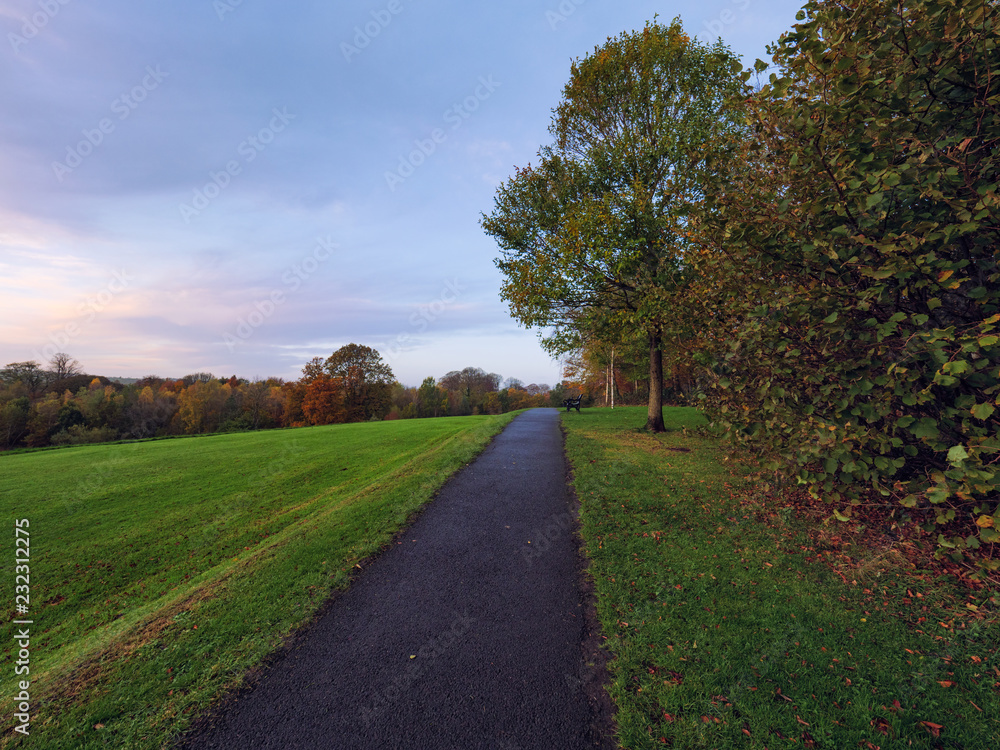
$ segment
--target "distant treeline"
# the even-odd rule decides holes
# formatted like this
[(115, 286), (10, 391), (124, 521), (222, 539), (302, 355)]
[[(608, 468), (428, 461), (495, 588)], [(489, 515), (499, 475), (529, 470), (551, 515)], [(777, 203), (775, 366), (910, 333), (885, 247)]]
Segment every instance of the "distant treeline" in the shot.
[(440, 378), (427, 377), (418, 388), (400, 385), (375, 350), (350, 343), (325, 359), (315, 358), (305, 366), (300, 380), (219, 378), (210, 373), (195, 373), (176, 380), (149, 376), (127, 385), (99, 376), (83, 374), (80, 364), (65, 354), (56, 355), (46, 368), (34, 361), (11, 363), (0, 371), (0, 449), (105, 442), (117, 440), (379, 420), (503, 413), (528, 407), (558, 405), (563, 398), (564, 386), (530, 385), (473, 367), (451, 372)]

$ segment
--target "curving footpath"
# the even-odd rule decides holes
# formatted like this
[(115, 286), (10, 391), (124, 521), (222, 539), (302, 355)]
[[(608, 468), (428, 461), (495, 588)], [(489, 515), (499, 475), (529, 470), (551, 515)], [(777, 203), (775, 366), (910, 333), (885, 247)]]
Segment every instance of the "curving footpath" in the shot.
[(352, 584), (294, 644), (276, 660), (256, 685), (231, 697), (211, 719), (183, 740), (185, 748), (380, 748), (528, 750), (612, 748), (610, 708), (602, 687), (604, 673), (595, 644), (598, 638), (587, 604), (557, 410), (535, 409), (516, 418), (476, 460), (452, 478), (414, 524)]

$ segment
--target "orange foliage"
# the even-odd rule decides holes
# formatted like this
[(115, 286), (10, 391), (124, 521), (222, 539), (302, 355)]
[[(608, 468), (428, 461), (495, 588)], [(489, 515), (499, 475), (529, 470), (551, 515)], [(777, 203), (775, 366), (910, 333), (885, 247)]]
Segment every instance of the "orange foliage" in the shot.
[(347, 416), (347, 412), (344, 402), (344, 393), (342, 379), (323, 374), (317, 376), (306, 386), (301, 408), (308, 425), (319, 425), (345, 422)]

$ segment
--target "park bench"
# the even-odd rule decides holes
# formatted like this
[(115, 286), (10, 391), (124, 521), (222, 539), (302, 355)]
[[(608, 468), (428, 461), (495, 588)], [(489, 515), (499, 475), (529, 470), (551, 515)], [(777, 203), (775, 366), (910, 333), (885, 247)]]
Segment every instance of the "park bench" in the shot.
[(575, 398), (567, 398), (563, 400), (563, 404), (566, 408), (567, 412), (571, 410), (570, 409), (575, 407), (579, 413), (582, 400), (582, 396), (579, 396)]

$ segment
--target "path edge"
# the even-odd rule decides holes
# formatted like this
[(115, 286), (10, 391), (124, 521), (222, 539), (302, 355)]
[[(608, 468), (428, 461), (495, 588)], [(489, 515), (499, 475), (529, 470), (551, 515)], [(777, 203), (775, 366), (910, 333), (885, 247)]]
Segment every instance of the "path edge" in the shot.
[(560, 411), (558, 415), (558, 423), (562, 445), (566, 489), (573, 519), (572, 532), (576, 545), (576, 559), (578, 586), (584, 619), (581, 647), (583, 662), (585, 668), (582, 688), (587, 698), (591, 714), (592, 746), (604, 750), (619, 750), (618, 731), (616, 717), (616, 707), (609, 694), (607, 688), (611, 681), (611, 674), (608, 666), (614, 657), (604, 646), (605, 638), (597, 612), (596, 588), (590, 572), (591, 561), (586, 549), (586, 541), (582, 532), (582, 502), (576, 493), (573, 466), (566, 448), (568, 434)]

